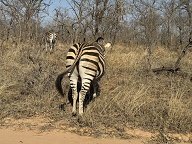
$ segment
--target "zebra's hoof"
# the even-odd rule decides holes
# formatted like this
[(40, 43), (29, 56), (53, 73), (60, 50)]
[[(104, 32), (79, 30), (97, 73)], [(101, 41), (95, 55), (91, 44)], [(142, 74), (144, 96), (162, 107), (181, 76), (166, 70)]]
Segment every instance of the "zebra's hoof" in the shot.
[(83, 119), (82, 115), (78, 115), (78, 121), (80, 124), (83, 123)]
[(72, 112), (72, 116), (77, 116), (77, 113), (76, 112)]

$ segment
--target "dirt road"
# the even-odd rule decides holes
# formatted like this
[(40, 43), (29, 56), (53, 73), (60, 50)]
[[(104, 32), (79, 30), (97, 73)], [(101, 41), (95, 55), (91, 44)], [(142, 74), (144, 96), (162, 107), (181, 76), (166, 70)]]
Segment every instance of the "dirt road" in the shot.
[(119, 139), (108, 139), (104, 138), (104, 139), (95, 138), (84, 136), (80, 136), (76, 134), (68, 132), (64, 132), (60, 131), (61, 132), (53, 131), (51, 132), (37, 133), (33, 131), (26, 131), (28, 130), (18, 131), (13, 130), (10, 128), (6, 129), (0, 129), (0, 144), (113, 144), (143, 144), (142, 140), (140, 139), (121, 140)]

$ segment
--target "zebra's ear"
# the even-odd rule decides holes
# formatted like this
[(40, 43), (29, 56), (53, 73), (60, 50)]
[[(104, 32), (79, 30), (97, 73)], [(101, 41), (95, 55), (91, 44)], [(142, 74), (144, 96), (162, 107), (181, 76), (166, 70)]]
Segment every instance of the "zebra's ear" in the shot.
[(98, 37), (96, 41), (98, 43), (101, 45), (103, 45), (104, 42), (104, 38), (102, 37)]
[(104, 38), (102, 37), (98, 37), (96, 41), (96, 42), (101, 43), (99, 42), (103, 42)]
[(103, 46), (106, 48), (107, 48), (111, 47), (111, 43), (108, 43)]

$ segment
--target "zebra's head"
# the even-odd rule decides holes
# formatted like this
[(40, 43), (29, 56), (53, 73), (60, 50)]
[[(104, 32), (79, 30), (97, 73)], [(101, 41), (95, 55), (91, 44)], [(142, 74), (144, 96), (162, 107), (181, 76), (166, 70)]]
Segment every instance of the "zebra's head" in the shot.
[(104, 38), (102, 37), (98, 37), (96, 41), (98, 43), (105, 46), (104, 47), (104, 48), (108, 48), (111, 47), (111, 43), (106, 43), (104, 42)]
[(105, 54), (105, 50), (111, 47), (111, 43), (106, 43), (103, 37), (98, 37), (96, 41), (95, 42), (99, 44), (101, 49), (102, 49), (104, 56)]

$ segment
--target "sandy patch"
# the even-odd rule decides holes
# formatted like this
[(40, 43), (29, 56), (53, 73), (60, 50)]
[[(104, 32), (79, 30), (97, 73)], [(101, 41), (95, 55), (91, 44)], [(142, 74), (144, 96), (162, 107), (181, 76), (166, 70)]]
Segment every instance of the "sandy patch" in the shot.
[(101, 139), (84, 136), (80, 136), (76, 134), (68, 132), (64, 132), (60, 131), (61, 132), (56, 131), (40, 133), (37, 133), (33, 131), (16, 131), (9, 128), (10, 129), (0, 129), (0, 143), (3, 144), (65, 144), (89, 144), (132, 144), (141, 144), (143, 143), (142, 140), (134, 139), (127, 140), (113, 139), (106, 139), (99, 138)]
[[(126, 128), (125, 131), (130, 137), (130, 139), (120, 139), (114, 136), (115, 137), (102, 136), (99, 138), (95, 138), (93, 134), (92, 136), (94, 137), (85, 136), (81, 136), (77, 134), (73, 133), (76, 129), (75, 127), (69, 127), (65, 125), (65, 122), (60, 122), (50, 129), (46, 129), (47, 124), (49, 127), (51, 123), (51, 120), (42, 118), (43, 117), (33, 117), (35, 118), (27, 119), (21, 119), (17, 120), (10, 118), (8, 118), (4, 119), (4, 125), (1, 125), (0, 132), (0, 144), (143, 144), (150, 143), (151, 140), (161, 142), (162, 138), (163, 139), (170, 142), (176, 142), (173, 144), (188, 144), (192, 142), (192, 134), (175, 134), (171, 133), (167, 134), (159, 135), (159, 133), (153, 133), (134, 128)], [(41, 127), (46, 127), (42, 129)]]

